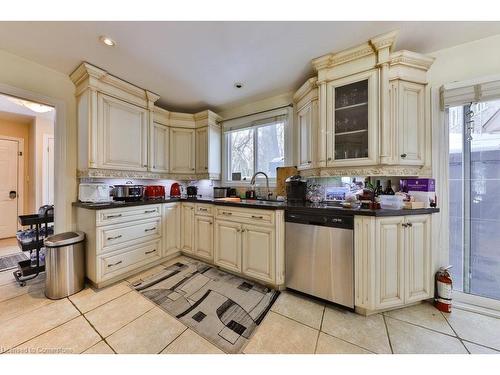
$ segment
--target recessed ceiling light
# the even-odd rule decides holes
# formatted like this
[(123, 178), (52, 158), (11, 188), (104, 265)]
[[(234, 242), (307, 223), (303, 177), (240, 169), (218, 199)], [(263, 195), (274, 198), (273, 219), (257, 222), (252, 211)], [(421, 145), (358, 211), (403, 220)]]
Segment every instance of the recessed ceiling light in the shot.
[(116, 44), (116, 42), (112, 39), (106, 36), (100, 36), (99, 40), (103, 43), (108, 46), (115, 46)]
[(243, 84), (238, 82), (234, 84), (234, 87), (240, 89), (243, 87)]

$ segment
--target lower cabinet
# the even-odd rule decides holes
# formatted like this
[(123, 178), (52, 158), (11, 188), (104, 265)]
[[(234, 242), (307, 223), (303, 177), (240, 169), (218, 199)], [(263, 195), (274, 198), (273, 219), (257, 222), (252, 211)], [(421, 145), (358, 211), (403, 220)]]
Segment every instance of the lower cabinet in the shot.
[(251, 277), (265, 281), (274, 282), (275, 262), (275, 232), (274, 228), (244, 225), (242, 231), (242, 273)]
[(194, 218), (194, 254), (199, 257), (206, 259), (212, 262), (214, 258), (213, 249), (213, 223), (214, 221), (212, 217), (208, 216), (204, 216), (196, 215)]
[(235, 272), (241, 272), (241, 224), (233, 222), (219, 220), (215, 220), (215, 240), (214, 263), (219, 266)]
[(182, 203), (181, 216), (181, 251), (192, 254), (194, 251), (194, 204), (188, 203)]
[[(367, 313), (399, 307), (412, 303), (431, 298), (433, 294), (433, 282), (431, 254), (431, 215), (403, 216), (374, 218), (366, 217), (356, 217), (355, 222), (355, 283), (355, 306), (364, 309)], [(368, 238), (374, 241), (364, 241)]]
[(181, 205), (177, 203), (171, 203), (163, 205), (163, 219), (164, 223), (163, 238), (163, 256), (166, 257), (178, 252), (180, 248), (180, 235), (181, 223), (180, 219), (181, 215)]

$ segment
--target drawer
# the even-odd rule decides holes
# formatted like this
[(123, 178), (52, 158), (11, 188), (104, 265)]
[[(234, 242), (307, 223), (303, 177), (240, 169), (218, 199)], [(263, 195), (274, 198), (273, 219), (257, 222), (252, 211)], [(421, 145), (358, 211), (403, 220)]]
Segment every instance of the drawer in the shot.
[(213, 216), (213, 206), (209, 204), (196, 204), (195, 207), (195, 214), (198, 215)]
[(272, 225), (275, 221), (275, 215), (274, 211), (254, 209), (239, 209), (230, 208), (216, 207), (215, 212), (216, 210), (215, 216), (220, 219), (235, 221), (244, 223), (263, 224), (267, 224)]
[(99, 210), (97, 212), (96, 222), (96, 226), (100, 226), (113, 224), (150, 218), (157, 217), (161, 215), (161, 205), (140, 205), (142, 206), (137, 206)]
[(119, 275), (133, 270), (151, 262), (161, 259), (161, 240), (157, 240), (115, 251), (104, 255), (98, 256), (97, 261), (100, 269), (99, 274), (99, 282), (115, 277)]
[(141, 243), (156, 239), (161, 237), (162, 222), (162, 218), (152, 218), (154, 219), (143, 220), (130, 223), (126, 223), (97, 228), (97, 253), (104, 253), (124, 244), (129, 244)]

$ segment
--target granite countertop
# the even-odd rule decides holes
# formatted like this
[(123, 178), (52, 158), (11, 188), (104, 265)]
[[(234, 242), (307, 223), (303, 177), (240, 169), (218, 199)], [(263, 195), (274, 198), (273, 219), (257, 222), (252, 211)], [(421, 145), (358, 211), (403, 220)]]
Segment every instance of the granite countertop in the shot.
[(393, 216), (416, 215), (436, 213), (439, 212), (439, 208), (407, 209), (396, 210), (390, 209), (380, 209), (376, 210), (366, 209), (352, 209), (344, 208), (325, 203), (316, 204), (307, 202), (305, 203), (291, 203), (275, 201), (247, 200), (244, 199), (240, 202), (225, 201), (210, 199), (167, 198), (165, 199), (145, 200), (126, 202), (118, 202), (92, 203), (74, 202), (72, 206), (95, 210), (135, 206), (155, 204), (160, 204), (176, 202), (187, 202), (213, 204), (222, 206), (239, 207), (254, 208), (271, 210), (284, 209), (290, 212), (303, 212), (314, 213), (327, 212), (330, 214), (352, 215), (373, 216)]

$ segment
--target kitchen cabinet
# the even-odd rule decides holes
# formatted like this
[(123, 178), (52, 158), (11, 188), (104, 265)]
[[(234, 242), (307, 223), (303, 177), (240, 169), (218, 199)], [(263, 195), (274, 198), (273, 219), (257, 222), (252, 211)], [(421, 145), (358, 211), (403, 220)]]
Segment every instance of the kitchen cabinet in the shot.
[(126, 170), (136, 170), (138, 171), (147, 170), (148, 164), (147, 160), (148, 154), (148, 110), (104, 94), (97, 93), (97, 127), (98, 129), (97, 140), (99, 152), (98, 167), (102, 168)]
[(168, 163), (169, 153), (169, 130), (167, 126), (159, 124), (160, 123), (153, 122), (150, 132), (150, 149), (149, 147), (150, 155), (150, 161), (149, 165), (151, 171), (156, 172), (168, 172), (169, 167)]
[(241, 224), (236, 222), (232, 222), (221, 220), (216, 220), (215, 223), (214, 263), (219, 266), (234, 272), (241, 273)]
[(403, 306), (420, 301), (431, 298), (433, 294), (433, 282), (431, 242), (431, 215), (409, 215), (405, 216), (381, 217), (374, 218), (355, 216), (355, 304), (358, 311), (367, 314)]
[(170, 256), (178, 252), (181, 247), (180, 244), (181, 220), (181, 203), (169, 203), (163, 205), (163, 220), (164, 224), (163, 235), (163, 256), (165, 257)]
[(207, 260), (213, 261), (214, 257), (213, 248), (213, 233), (214, 231), (213, 226), (214, 218), (209, 216), (196, 215), (194, 219), (194, 255)]
[(190, 203), (182, 203), (181, 208), (181, 251), (188, 253), (193, 253), (194, 251), (194, 204)]
[(303, 169), (312, 167), (313, 163), (313, 118), (312, 120), (313, 114), (313, 103), (309, 103), (302, 108), (298, 110), (297, 114), (297, 118), (299, 142), (298, 150), (299, 152), (298, 161), (298, 168)]
[(242, 274), (267, 282), (273, 282), (274, 280), (276, 246), (275, 237), (275, 230), (269, 227), (250, 225), (244, 225), (242, 228)]
[(170, 128), (170, 173), (187, 174), (195, 174), (195, 129), (183, 128)]
[(378, 101), (378, 73), (376, 69), (357, 74), (329, 82), (326, 86), (327, 126), (327, 166), (347, 166), (376, 164), (378, 160), (378, 128), (379, 124), (378, 117), (379, 110)]

